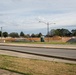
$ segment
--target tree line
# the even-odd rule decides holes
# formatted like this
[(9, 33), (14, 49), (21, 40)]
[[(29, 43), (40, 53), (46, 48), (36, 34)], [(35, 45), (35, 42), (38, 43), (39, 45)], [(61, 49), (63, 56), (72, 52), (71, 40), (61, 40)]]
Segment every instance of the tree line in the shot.
[[(64, 36), (62, 37), (68, 36), (66, 37), (76, 36), (76, 29), (74, 29), (70, 31), (67, 29), (62, 29), (64, 28), (60, 29), (51, 29), (45, 36), (45, 37), (50, 36), (48, 37), (58, 36), (62, 36), (60, 37)], [(1, 36), (6, 38), (7, 37), (13, 37), (11, 38), (20, 37), (40, 37), (44, 34), (40, 33), (36, 34), (32, 33), (31, 35), (29, 34), (23, 34), (25, 33), (21, 31), (20, 34), (16, 32), (11, 32), (9, 35), (8, 32), (1, 32), (0, 30), (0, 38)]]
[(67, 29), (62, 29), (64, 28), (60, 29), (52, 29), (49, 33), (50, 36), (62, 36), (60, 37), (64, 36), (62, 37), (66, 36), (68, 37), (75, 36), (76, 36), (76, 29), (74, 29), (70, 31)]
[(25, 33), (21, 31), (20, 34), (16, 32), (11, 32), (9, 35), (8, 32), (3, 32), (3, 34), (0, 30), (0, 37), (6, 37), (4, 38), (9, 37), (15, 38), (24, 37), (24, 38), (27, 37), (25, 38), (32, 37), (41, 37), (42, 35), (42, 33), (34, 34), (33, 32), (30, 36), (30, 34), (23, 34)]

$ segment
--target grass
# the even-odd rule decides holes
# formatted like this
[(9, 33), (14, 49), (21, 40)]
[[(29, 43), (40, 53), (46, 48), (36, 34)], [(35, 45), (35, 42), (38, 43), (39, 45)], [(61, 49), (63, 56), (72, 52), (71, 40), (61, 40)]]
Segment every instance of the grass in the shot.
[(76, 75), (76, 64), (72, 64), (62, 63), (53, 62), (47, 61), (38, 60), (28, 59), (15, 57), (3, 55), (0, 55), (0, 68), (6, 69), (12, 71), (22, 73), (24, 75)]
[(62, 42), (58, 42), (53, 41), (49, 42), (6, 42), (9, 43), (22, 44), (51, 44), (58, 45), (56, 44), (61, 45), (76, 45), (76, 43), (72, 43)]

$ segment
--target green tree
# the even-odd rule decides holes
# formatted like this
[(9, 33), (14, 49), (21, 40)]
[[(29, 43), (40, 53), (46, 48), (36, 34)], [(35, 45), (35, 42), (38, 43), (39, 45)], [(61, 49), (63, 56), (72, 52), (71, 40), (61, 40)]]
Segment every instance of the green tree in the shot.
[(30, 34), (28, 34), (25, 36), (29, 38), (30, 36)]
[(10, 33), (9, 36), (13, 38), (18, 37), (19, 37), (18, 33), (14, 32)]
[(8, 33), (7, 32), (3, 32), (3, 35), (5, 38), (8, 37)]
[(70, 32), (72, 32), (72, 36), (76, 36), (76, 29), (75, 29)]
[(3, 34), (1, 30), (0, 33), (0, 37), (3, 37)]
[(71, 34), (71, 32), (67, 29), (61, 29), (61, 31), (62, 35), (60, 36), (70, 36)]
[(33, 33), (32, 35), (31, 33), (31, 37), (41, 37), (42, 35), (42, 33), (36, 34)]
[(32, 35), (31, 33), (31, 37), (35, 37), (37, 36), (33, 33)]
[(20, 37), (24, 37), (25, 35), (21, 30), (20, 35)]
[(1, 36), (1, 30), (0, 32), (0, 38)]
[(55, 31), (55, 35), (60, 36), (62, 35), (61, 29), (56, 29)]
[(42, 35), (42, 33), (39, 33), (37, 37), (41, 37)]
[(50, 36), (54, 36), (55, 34), (55, 29), (52, 29), (49, 33)]
[(59, 29), (53, 30), (51, 31), (52, 35), (63, 36), (70, 36), (71, 34), (71, 32), (67, 29), (65, 29), (61, 28), (63, 29)]

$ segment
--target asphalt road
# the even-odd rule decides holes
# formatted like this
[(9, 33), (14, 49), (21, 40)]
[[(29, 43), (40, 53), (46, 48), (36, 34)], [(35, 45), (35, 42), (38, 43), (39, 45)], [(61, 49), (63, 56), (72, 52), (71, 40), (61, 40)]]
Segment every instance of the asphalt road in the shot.
[(63, 49), (54, 49), (40, 48), (36, 48), (24, 47), (10, 46), (0, 46), (0, 49), (3, 50), (3, 49), (6, 50), (19, 51), (19, 52), (30, 53), (28, 54), (32, 53), (30, 54), (36, 54), (50, 57), (54, 56), (55, 57), (59, 57), (64, 59), (65, 58), (73, 59), (76, 60), (76, 50), (73, 50), (69, 49), (71, 50)]

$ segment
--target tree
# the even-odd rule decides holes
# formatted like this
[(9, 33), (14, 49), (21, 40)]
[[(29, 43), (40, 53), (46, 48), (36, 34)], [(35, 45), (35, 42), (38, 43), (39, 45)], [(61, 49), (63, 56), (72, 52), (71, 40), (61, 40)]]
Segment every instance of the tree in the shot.
[(62, 35), (61, 29), (56, 29), (55, 31), (55, 35), (60, 36)]
[(42, 35), (42, 33), (39, 33), (37, 37), (41, 37)]
[(14, 32), (10, 33), (9, 36), (13, 38), (18, 37), (19, 37), (18, 33)]
[(20, 35), (22, 37), (26, 36), (25, 35), (21, 30)]
[(70, 32), (72, 32), (72, 36), (76, 36), (76, 29), (75, 29)]
[(42, 33), (36, 34), (33, 33), (32, 35), (31, 33), (31, 37), (41, 37), (42, 35)]
[(50, 33), (53, 37), (55, 35), (60, 36), (70, 36), (71, 34), (71, 32), (67, 29), (62, 29), (64, 28), (60, 29), (55, 29), (57, 30), (52, 29)]
[(1, 30), (0, 33), (0, 37), (3, 37), (3, 34)]
[(1, 33), (2, 33), (0, 30), (0, 36), (1, 38)]
[(25, 36), (29, 38), (30, 36), (30, 34), (28, 34)]
[(3, 32), (3, 35), (5, 38), (8, 37), (8, 33), (7, 32)]
[(32, 36), (30, 37), (36, 37), (34, 33), (30, 35)]
[(62, 35), (60, 36), (70, 36), (71, 34), (71, 32), (67, 29), (61, 29), (61, 31)]
[(55, 29), (52, 29), (49, 33), (50, 36), (54, 36), (55, 34)]

